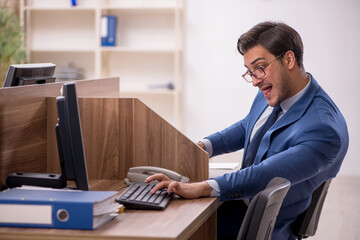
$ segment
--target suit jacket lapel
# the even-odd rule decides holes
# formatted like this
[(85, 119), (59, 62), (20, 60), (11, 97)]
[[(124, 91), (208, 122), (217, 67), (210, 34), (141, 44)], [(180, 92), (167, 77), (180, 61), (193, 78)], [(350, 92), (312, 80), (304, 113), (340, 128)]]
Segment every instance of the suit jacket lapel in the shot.
[(264, 136), (260, 144), (254, 163), (255, 165), (260, 163), (262, 158), (266, 154), (270, 147), (271, 141), (271, 137), (272, 133), (284, 127), (293, 123), (302, 117), (313, 100), (318, 90), (318, 84), (314, 78), (310, 74), (311, 78), (311, 82), (308, 89), (302, 97), (282, 116), (269, 130)]

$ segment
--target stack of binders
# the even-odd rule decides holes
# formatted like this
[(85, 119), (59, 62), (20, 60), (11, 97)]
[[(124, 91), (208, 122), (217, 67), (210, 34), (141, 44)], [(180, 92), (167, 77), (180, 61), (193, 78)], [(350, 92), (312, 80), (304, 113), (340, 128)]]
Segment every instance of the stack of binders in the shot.
[(122, 205), (114, 202), (117, 192), (111, 191), (89, 191), (69, 190), (39, 189), (13, 188), (0, 192), (0, 226), (13, 227), (32, 227), (49, 228), (72, 229), (86, 229), (90, 230), (95, 229), (116, 217)]

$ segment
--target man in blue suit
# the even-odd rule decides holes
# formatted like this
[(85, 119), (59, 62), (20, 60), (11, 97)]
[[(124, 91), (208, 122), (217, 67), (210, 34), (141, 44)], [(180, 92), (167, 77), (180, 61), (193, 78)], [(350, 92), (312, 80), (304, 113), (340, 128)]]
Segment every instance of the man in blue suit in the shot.
[[(243, 76), (245, 80), (259, 88), (249, 113), (244, 119), (221, 131), (207, 137), (198, 144), (212, 156), (244, 149), (244, 156), (241, 170), (199, 183), (181, 183), (173, 181), (161, 174), (152, 175), (147, 181), (156, 179), (161, 181), (153, 191), (159, 188), (167, 187), (169, 192), (173, 192), (187, 198), (193, 198), (205, 196), (219, 196), (220, 200), (224, 202), (218, 210), (218, 239), (236, 239), (249, 200), (264, 188), (273, 177), (282, 177), (288, 179), (291, 183), (291, 187), (283, 202), (275, 226), (272, 239), (296, 239), (291, 232), (291, 225), (299, 214), (305, 210), (310, 203), (312, 193), (325, 181), (336, 176), (347, 151), (349, 141), (346, 123), (340, 111), (331, 99), (319, 85), (313, 76), (305, 71), (303, 64), (303, 44), (299, 35), (294, 29), (283, 23), (265, 22), (257, 25), (241, 36), (238, 41), (238, 51), (243, 55), (245, 66), (248, 70)], [(275, 123), (271, 123), (269, 128), (264, 129), (268, 119), (272, 118), (273, 109), (280, 109), (274, 116)]]

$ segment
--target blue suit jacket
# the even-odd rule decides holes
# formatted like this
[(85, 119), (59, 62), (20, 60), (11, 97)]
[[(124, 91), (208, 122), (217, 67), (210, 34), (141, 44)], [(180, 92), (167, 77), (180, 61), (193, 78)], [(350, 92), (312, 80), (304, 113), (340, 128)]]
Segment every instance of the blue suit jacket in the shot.
[[(291, 230), (291, 225), (295, 218), (307, 208), (310, 202), (312, 194), (325, 180), (335, 177), (339, 170), (342, 162), (347, 151), (349, 139), (345, 120), (341, 113), (334, 103), (311, 75), (312, 80), (309, 87), (303, 96), (272, 126), (264, 136), (261, 142), (253, 165), (235, 172), (214, 178), (218, 182), (220, 189), (220, 200), (225, 201), (246, 198), (252, 198), (257, 192), (261, 191), (272, 178), (278, 176), (288, 179), (291, 183), (291, 187), (284, 201), (279, 213), (273, 234), (273, 239), (292, 239)], [(213, 156), (242, 149), (246, 152), (251, 132), (257, 120), (268, 105), (261, 91), (259, 91), (248, 114), (244, 119), (225, 129), (208, 137), (213, 147)]]

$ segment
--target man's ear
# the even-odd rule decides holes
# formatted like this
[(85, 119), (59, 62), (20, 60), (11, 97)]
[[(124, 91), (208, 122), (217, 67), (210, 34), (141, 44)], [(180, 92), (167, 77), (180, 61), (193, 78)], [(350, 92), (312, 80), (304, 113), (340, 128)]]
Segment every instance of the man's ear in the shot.
[(283, 57), (283, 62), (285, 66), (289, 69), (293, 69), (296, 65), (296, 59), (295, 55), (293, 51), (290, 50), (286, 52)]

